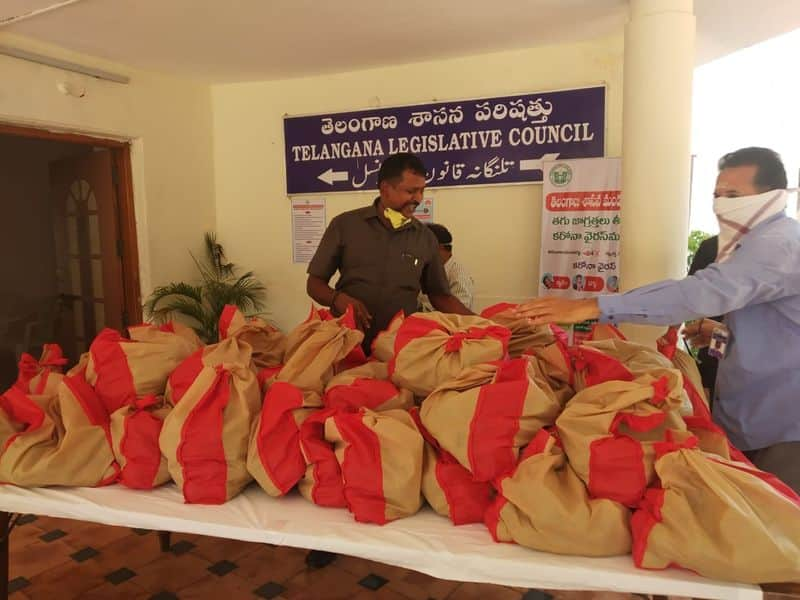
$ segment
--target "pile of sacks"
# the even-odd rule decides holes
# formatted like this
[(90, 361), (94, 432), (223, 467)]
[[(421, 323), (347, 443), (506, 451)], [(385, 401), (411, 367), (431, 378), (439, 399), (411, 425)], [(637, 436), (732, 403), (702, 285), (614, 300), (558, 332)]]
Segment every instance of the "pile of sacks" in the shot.
[(415, 514), (425, 503), (457, 525), (483, 522), (494, 539), (553, 553), (592, 556), (632, 554), (636, 566), (652, 569), (680, 566), (711, 577), (754, 583), (800, 581), (800, 498), (780, 481), (750, 464), (712, 421), (694, 361), (677, 347), (677, 331), (671, 330), (656, 349), (629, 342), (613, 327), (595, 326), (591, 340), (573, 348), (557, 327), (535, 327), (516, 315), (514, 305), (500, 304), (472, 317), (431, 313), (397, 316), (375, 340), (368, 359), (351, 311), (335, 319), (327, 311), (312, 309), (307, 319), (286, 336), (261, 319), (247, 319), (232, 306), (224, 309), (218, 343), (203, 346), (191, 330), (178, 324), (133, 327), (126, 338), (111, 330), (102, 331), (76, 366), (62, 375), (65, 362), (57, 346), (47, 345), (40, 360), (24, 355), (17, 383), (0, 398), (0, 480), (24, 486), (120, 484), (143, 490), (174, 480), (187, 502), (217, 504), (230, 500), (253, 480), (271, 497), (297, 491), (315, 505), (348, 509), (357, 521), (380, 524)]

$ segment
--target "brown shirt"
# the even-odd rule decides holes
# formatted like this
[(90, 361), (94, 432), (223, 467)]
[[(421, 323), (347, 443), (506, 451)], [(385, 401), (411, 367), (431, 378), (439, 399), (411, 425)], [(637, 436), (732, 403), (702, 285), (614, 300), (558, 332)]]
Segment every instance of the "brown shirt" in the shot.
[(365, 348), (376, 335), (385, 328), (396, 313), (402, 309), (407, 315), (417, 311), (419, 290), (429, 295), (450, 295), (449, 286), (438, 251), (438, 243), (434, 234), (416, 219), (396, 230), (389, 229), (378, 217), (377, 198), (372, 205), (340, 214), (331, 221), (307, 270), (308, 274), (328, 282), (337, 270), (341, 273), (335, 288), (362, 301), (373, 317), (370, 331), (365, 332)]

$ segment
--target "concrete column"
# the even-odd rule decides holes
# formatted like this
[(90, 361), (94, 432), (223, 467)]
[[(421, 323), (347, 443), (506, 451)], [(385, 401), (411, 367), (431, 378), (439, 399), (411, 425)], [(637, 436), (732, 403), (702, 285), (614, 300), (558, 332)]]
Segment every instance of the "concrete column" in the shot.
[[(625, 30), (623, 102), (623, 182), (621, 285), (626, 290), (664, 279), (685, 277), (689, 215), (691, 114), (695, 43), (695, 20), (692, 0), (630, 0), (630, 19)], [(651, 342), (664, 328), (625, 326), (626, 334), (636, 341)]]

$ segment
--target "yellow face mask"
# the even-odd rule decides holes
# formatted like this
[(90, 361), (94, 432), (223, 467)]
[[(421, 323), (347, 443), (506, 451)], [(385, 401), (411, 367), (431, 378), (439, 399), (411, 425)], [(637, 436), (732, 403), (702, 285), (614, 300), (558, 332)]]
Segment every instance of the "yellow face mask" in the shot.
[(389, 220), (392, 225), (394, 229), (398, 229), (411, 221), (411, 218), (405, 217), (402, 213), (390, 208), (385, 208), (384, 212), (384, 216)]

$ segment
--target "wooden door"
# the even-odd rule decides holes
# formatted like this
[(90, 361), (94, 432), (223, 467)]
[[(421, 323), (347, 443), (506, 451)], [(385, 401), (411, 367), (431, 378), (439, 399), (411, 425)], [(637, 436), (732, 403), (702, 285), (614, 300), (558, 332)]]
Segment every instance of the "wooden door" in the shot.
[(86, 350), (97, 333), (106, 326), (119, 330), (126, 326), (125, 301), (118, 199), (116, 193), (114, 162), (110, 151), (103, 148), (78, 157), (53, 162), (50, 166), (50, 178), (53, 201), (57, 259), (57, 274), (62, 313), (59, 321), (62, 325), (60, 340), (69, 354), (75, 357)]

